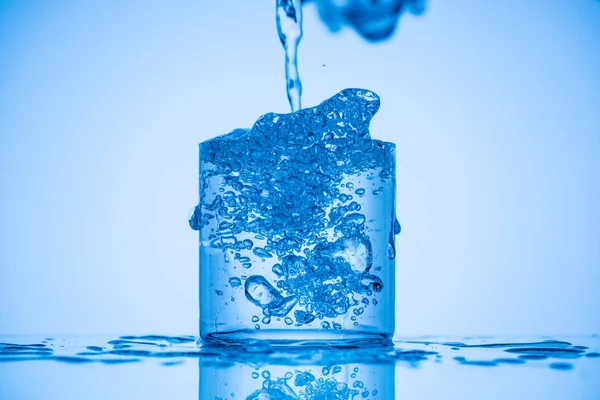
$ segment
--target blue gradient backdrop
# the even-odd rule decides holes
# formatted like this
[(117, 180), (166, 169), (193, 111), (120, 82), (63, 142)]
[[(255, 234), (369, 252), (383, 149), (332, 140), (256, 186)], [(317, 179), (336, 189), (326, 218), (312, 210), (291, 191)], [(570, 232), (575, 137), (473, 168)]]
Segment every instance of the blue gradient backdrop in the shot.
[[(0, 1), (0, 334), (143, 333), (197, 333), (198, 272), (197, 235), (187, 227), (187, 214), (197, 201), (197, 142), (238, 127), (248, 127), (265, 111), (287, 112), (282, 50), (275, 31), (273, 1)], [(468, 1), (431, 1), (423, 17), (406, 16), (393, 40), (376, 46), (366, 43), (349, 29), (332, 36), (320, 22), (312, 5), (305, 8), (305, 34), (300, 50), (300, 71), (305, 90), (304, 104), (310, 107), (346, 87), (366, 87), (379, 93), (383, 105), (372, 126), (373, 136), (398, 143), (398, 214), (404, 230), (398, 238), (397, 327), (398, 334), (559, 334), (600, 332), (600, 2), (594, 0)]]

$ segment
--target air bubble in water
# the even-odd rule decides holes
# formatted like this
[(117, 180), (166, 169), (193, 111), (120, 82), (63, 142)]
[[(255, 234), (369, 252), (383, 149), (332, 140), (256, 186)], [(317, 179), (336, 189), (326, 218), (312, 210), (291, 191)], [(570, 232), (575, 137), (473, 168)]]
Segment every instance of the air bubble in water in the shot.
[(281, 264), (275, 264), (272, 268), (273, 274), (274, 272), (277, 276), (282, 277), (284, 274)]
[(292, 295), (285, 298), (278, 304), (268, 308), (263, 311), (269, 315), (275, 316), (282, 317), (286, 316), (297, 303), (298, 302), (298, 298)]
[(360, 237), (354, 237), (350, 238), (343, 238), (339, 239), (335, 246), (336, 250), (333, 254), (333, 258), (341, 258), (354, 270), (361, 273), (370, 269), (372, 265), (372, 255), (371, 244), (367, 239)]
[(270, 258), (273, 256), (269, 252), (264, 249), (259, 247), (255, 247), (253, 250), (254, 254), (264, 259), (266, 258)]
[(251, 301), (254, 304), (264, 309), (270, 307), (274, 307), (278, 305), (283, 301), (283, 297), (264, 277), (257, 275), (253, 275), (248, 278), (245, 283), (245, 292), (247, 299)]
[(316, 317), (312, 314), (299, 310), (294, 311), (294, 316), (298, 324), (308, 324), (312, 322), (315, 318)]

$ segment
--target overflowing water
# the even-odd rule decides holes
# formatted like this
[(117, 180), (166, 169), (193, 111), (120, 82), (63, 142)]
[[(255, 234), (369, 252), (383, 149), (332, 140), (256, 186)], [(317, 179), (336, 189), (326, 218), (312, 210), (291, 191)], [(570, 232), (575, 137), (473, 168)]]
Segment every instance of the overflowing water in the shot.
[(296, 111), (301, 109), (301, 102), (302, 86), (298, 71), (297, 54), (299, 44), (303, 34), (302, 27), (302, 11), (301, 0), (276, 0), (276, 21), (278, 34), (285, 51), (286, 90), (288, 98), (292, 111)]
[[(449, 381), (443, 376), (463, 380), (475, 394), (480, 386), (470, 381), (481, 379), (526, 390), (531, 398), (566, 398), (557, 394), (567, 389), (573, 398), (597, 398), (600, 388), (595, 379), (600, 371), (600, 340), (597, 336), (575, 337), (568, 341), (545, 338), (426, 338), (405, 339), (388, 346), (372, 348), (351, 348), (341, 351), (324, 348), (302, 349), (289, 348), (278, 351), (259, 341), (242, 348), (215, 347), (199, 341), (196, 336), (129, 335), (118, 337), (0, 337), (0, 398), (102, 398), (102, 392), (96, 397), (92, 396), (99, 382), (118, 388), (122, 396), (138, 385), (140, 390), (153, 384), (147, 377), (152, 368), (157, 368), (155, 376), (163, 388), (152, 395), (136, 396), (131, 398), (165, 398), (167, 381), (159, 377), (171, 376), (169, 371), (175, 368), (177, 377), (188, 372), (187, 380), (196, 381), (190, 392), (180, 396), (174, 387), (169, 390), (169, 398), (229, 399), (276, 399), (299, 400), (336, 399), (393, 399), (414, 381), (420, 398), (431, 398), (424, 387), (419, 387), (419, 376), (424, 376), (432, 384)], [(42, 397), (35, 397), (33, 388), (41, 386), (44, 368), (52, 372), (55, 380), (60, 376), (68, 376), (69, 385), (45, 384)], [(15, 387), (6, 377), (13, 375), (20, 370), (37, 385)], [(493, 396), (500, 387), (485, 386), (485, 394), (473, 398), (506, 398)], [(87, 377), (95, 386), (78, 388), (81, 383), (69, 377)], [(543, 386), (535, 390), (535, 376)], [(139, 385), (133, 379), (137, 374), (140, 378)]]
[(190, 220), (190, 225), (201, 233), (201, 290), (205, 290), (201, 300), (205, 331), (261, 330), (261, 325), (293, 326), (336, 331), (351, 327), (391, 335), (393, 328), (393, 270), (395, 254), (394, 236), (400, 230), (394, 211), (395, 175), (395, 144), (371, 139), (368, 127), (380, 104), (378, 96), (370, 90), (346, 89), (318, 106), (283, 115), (271, 113), (261, 117), (250, 130), (239, 129), (201, 143), (200, 202)]

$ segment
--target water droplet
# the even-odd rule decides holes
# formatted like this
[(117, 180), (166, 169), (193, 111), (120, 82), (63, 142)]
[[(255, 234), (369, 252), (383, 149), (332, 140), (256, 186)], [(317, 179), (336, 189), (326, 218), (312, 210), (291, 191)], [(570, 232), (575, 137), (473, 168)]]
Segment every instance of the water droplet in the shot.
[(269, 370), (264, 370), (262, 373), (262, 377), (267, 380), (271, 378), (271, 375)]
[(252, 376), (253, 379), (257, 379), (259, 376), (260, 375), (256, 372), (254, 372), (253, 371)]
[(260, 318), (257, 316), (253, 316), (252, 318), (252, 322), (256, 322), (254, 323), (258, 322)]
[(395, 218), (394, 225), (394, 234), (398, 235), (401, 231), (401, 226), (397, 218)]
[(202, 225), (201, 224), (201, 209), (200, 205), (199, 205), (194, 208), (194, 209), (191, 216), (189, 218), (189, 224), (192, 229), (197, 231), (201, 229)]
[(286, 317), (284, 320), (284, 321), (287, 325), (291, 325), (293, 324), (293, 320), (289, 317)]

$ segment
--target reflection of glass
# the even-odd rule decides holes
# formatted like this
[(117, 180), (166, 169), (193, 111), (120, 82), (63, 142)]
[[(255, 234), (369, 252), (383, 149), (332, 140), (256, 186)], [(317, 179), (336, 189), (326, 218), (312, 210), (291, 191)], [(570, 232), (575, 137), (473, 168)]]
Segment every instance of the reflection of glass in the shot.
[(232, 352), (232, 357), (227, 357), (227, 361), (201, 358), (199, 365), (199, 400), (242, 399), (253, 400), (264, 399), (301, 400), (332, 399), (394, 399), (394, 363), (375, 360), (367, 356), (359, 350), (334, 351), (330, 350), (309, 351), (292, 354), (288, 353), (251, 355), (241, 353), (238, 358)]

